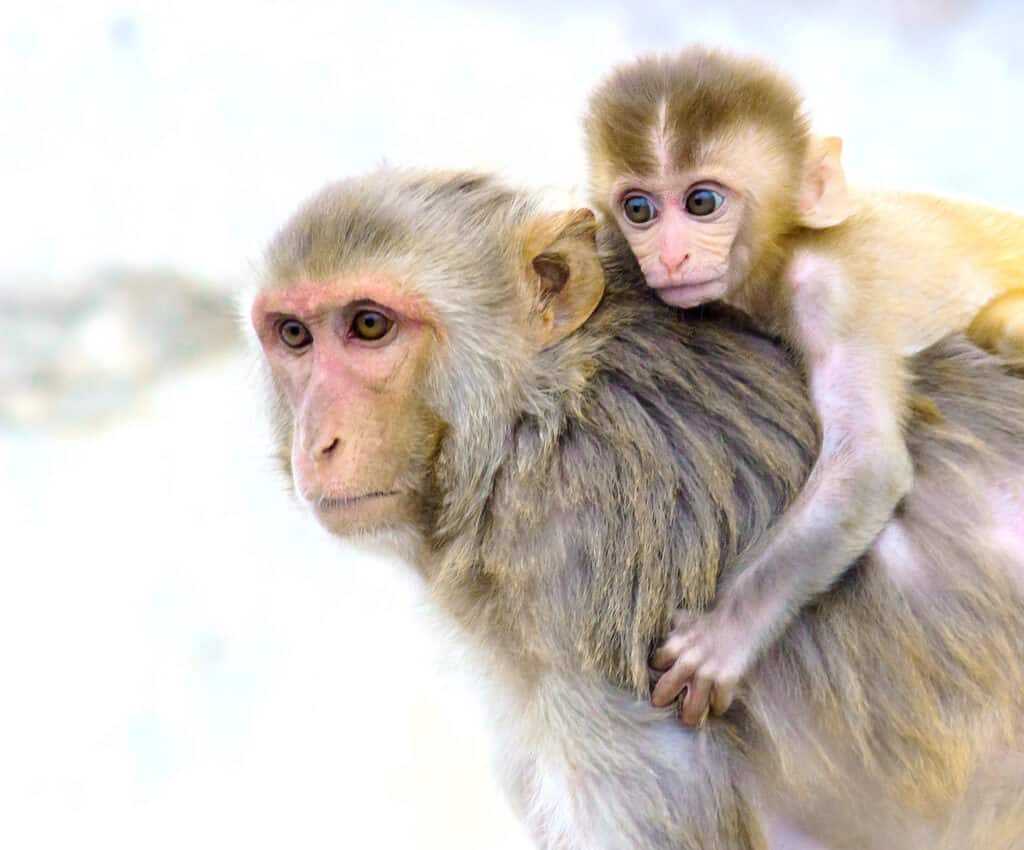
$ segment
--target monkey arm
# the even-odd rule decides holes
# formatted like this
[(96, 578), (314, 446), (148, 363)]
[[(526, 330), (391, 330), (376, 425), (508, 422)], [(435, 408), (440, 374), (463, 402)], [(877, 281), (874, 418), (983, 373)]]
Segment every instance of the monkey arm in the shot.
[(827, 590), (870, 545), (912, 484), (912, 463), (900, 429), (902, 389), (901, 362), (886, 349), (851, 339), (831, 346), (810, 366), (810, 386), (822, 428), (822, 448), (801, 494), (769, 532), (763, 544), (720, 591), (714, 610), (676, 629), (651, 662), (658, 669), (670, 668), (661, 676), (653, 694), (656, 705), (667, 705), (687, 686), (682, 712), (685, 723), (699, 724), (711, 706), (719, 714), (732, 702), (737, 686), (756, 658), (783, 630), (806, 603)]

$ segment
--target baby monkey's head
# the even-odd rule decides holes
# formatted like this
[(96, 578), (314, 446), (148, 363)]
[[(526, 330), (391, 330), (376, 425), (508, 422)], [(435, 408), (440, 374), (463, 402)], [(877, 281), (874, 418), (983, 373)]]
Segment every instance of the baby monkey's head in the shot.
[(798, 227), (822, 228), (838, 224), (848, 215), (845, 181), (840, 162), (841, 140), (812, 137), (799, 95), (790, 82), (768, 64), (695, 47), (675, 56), (648, 56), (617, 69), (591, 96), (584, 122), (593, 205), (622, 230), (650, 286), (668, 303), (685, 308), (723, 297), (754, 274), (774, 274), (785, 255), (780, 238)]

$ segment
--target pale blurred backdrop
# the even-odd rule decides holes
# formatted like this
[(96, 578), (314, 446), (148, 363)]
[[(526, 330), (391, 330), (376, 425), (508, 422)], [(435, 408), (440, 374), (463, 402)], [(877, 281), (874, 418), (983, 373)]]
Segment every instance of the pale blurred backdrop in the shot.
[(847, 170), (857, 182), (970, 196), (1024, 210), (1024, 13), (1016, 0), (1001, 2), (677, 2), (350, 2), (4, 3), (0, 29), (0, 574), (0, 844), (6, 848), (377, 848), (514, 850), (528, 846), (490, 779), (485, 707), (453, 644), (439, 637), (415, 584), (401, 567), (331, 541), (295, 507), (268, 460), (268, 441), (230, 297), (254, 279), (262, 245), (301, 199), (329, 179), (365, 171), (378, 163), (477, 166), (582, 198), (579, 118), (586, 94), (610, 66), (637, 53), (701, 41), (763, 54), (793, 73), (805, 91), (817, 128), (845, 136)]

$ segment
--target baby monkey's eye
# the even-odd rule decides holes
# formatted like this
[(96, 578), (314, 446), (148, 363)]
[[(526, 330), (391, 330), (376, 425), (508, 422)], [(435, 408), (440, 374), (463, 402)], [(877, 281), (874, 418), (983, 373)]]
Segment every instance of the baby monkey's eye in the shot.
[(289, 319), (280, 323), (278, 330), (279, 337), (286, 346), (293, 349), (300, 349), (310, 344), (312, 340), (312, 335), (306, 326), (298, 320)]
[(724, 202), (723, 196), (713, 190), (705, 188), (699, 188), (686, 195), (685, 204), (686, 211), (692, 215), (701, 217), (709, 215), (719, 209)]
[(632, 195), (625, 198), (622, 203), (622, 207), (625, 215), (630, 221), (636, 224), (644, 224), (654, 220), (657, 215), (656, 209), (650, 199), (642, 195)]
[(395, 323), (382, 313), (374, 310), (361, 310), (355, 315), (351, 327), (352, 334), (358, 338), (367, 341), (376, 341), (382, 339), (390, 330)]

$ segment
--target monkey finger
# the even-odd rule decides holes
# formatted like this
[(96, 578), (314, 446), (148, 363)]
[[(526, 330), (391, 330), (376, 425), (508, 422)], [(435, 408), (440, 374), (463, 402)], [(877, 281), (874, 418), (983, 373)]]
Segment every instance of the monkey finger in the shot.
[(661, 670), (666, 670), (675, 663), (687, 646), (688, 641), (685, 635), (671, 635), (662, 646), (655, 650), (650, 660), (651, 667)]
[(692, 682), (682, 706), (681, 717), (685, 724), (691, 726), (698, 726), (702, 725), (709, 711), (712, 686), (712, 680), (698, 676)]
[(661, 675), (652, 694), (652, 701), (656, 707), (664, 707), (670, 704), (680, 693), (692, 675), (692, 670), (686, 665), (677, 663)]
[(707, 707), (704, 711), (697, 723), (696, 726), (697, 729), (702, 729), (705, 724), (710, 712), (710, 707)]
[(730, 706), (735, 696), (736, 686), (734, 683), (717, 683), (712, 690), (711, 703), (711, 708), (714, 712), (716, 716), (720, 716), (726, 712)]

